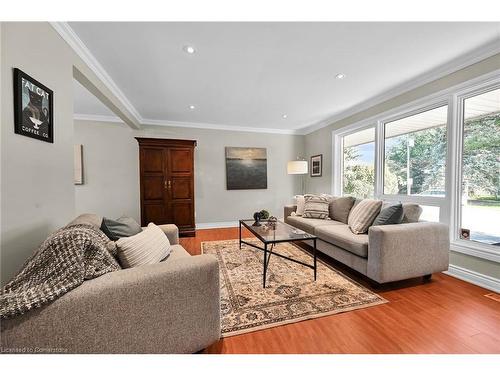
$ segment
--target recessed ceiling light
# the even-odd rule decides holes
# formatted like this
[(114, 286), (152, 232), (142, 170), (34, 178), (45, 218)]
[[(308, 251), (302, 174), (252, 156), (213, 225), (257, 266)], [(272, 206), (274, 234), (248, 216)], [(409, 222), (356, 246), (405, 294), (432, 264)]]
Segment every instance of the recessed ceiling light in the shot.
[(189, 105), (189, 109), (194, 110), (196, 107), (193, 105)]
[(286, 119), (288, 117), (287, 114), (283, 114), (282, 117), (284, 119)]
[(347, 76), (343, 73), (338, 73), (335, 77), (338, 79), (343, 79)]
[(183, 47), (184, 51), (189, 54), (194, 54), (195, 52), (195, 48), (192, 46), (187, 45)]

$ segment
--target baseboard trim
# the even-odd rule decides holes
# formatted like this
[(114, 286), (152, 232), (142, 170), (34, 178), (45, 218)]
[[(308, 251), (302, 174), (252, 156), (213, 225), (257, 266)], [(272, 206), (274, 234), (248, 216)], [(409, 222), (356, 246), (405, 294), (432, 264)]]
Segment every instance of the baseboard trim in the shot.
[(500, 279), (495, 278), (490, 276), (479, 273), (465, 268), (450, 264), (448, 271), (443, 272), (450, 276), (455, 277), (462, 280), (498, 293), (500, 292)]
[(222, 222), (202, 223), (196, 223), (196, 229), (210, 229), (221, 228), (238, 227), (239, 223), (238, 221), (230, 221), (226, 222)]

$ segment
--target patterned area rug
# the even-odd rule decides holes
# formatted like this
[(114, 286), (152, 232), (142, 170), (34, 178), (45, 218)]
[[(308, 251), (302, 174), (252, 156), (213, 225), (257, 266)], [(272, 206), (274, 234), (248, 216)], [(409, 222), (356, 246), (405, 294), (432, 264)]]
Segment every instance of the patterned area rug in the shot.
[[(303, 266), (276, 256), (271, 256), (267, 274), (266, 288), (262, 288), (263, 274), (263, 252), (243, 244), (240, 251), (238, 240), (202, 242), (202, 253), (216, 255), (220, 268), (220, 277), (222, 324), (222, 337), (226, 337), (309, 319), (386, 303), (386, 300), (353, 281), (318, 259), (317, 282), (313, 281), (313, 270)], [(273, 251), (304, 262), (312, 264), (312, 256), (292, 243), (281, 243), (276, 245)], [(246, 241), (261, 245), (258, 241), (246, 238)]]

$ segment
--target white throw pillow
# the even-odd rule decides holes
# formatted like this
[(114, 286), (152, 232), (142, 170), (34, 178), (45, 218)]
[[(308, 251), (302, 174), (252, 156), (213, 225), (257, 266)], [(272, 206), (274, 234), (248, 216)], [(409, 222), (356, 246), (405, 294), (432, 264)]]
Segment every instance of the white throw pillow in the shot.
[(304, 212), (305, 206), (305, 199), (304, 195), (296, 195), (295, 198), (296, 203), (297, 207), (296, 212), (295, 211), (296, 216), (302, 216)]
[(382, 201), (373, 199), (364, 199), (354, 207), (350, 211), (348, 219), (348, 223), (349, 227), (354, 234), (359, 234), (366, 233), (376, 217), (380, 212), (382, 205)]
[(164, 232), (152, 222), (143, 231), (133, 236), (120, 238), (116, 243), (118, 250), (118, 257), (123, 268), (129, 268), (149, 264), (153, 264), (158, 263), (170, 254), (170, 243)]

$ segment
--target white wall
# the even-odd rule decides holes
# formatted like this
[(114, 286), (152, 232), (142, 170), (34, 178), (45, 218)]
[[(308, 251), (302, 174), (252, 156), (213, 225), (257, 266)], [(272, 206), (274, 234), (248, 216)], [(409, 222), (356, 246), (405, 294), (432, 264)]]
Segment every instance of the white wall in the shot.
[[(137, 142), (133, 137), (152, 137), (196, 140), (195, 157), (195, 207), (197, 224), (234, 222), (241, 218), (249, 218), (256, 210), (267, 209), (278, 217), (282, 216), (283, 208), (300, 189), (300, 178), (286, 174), (286, 162), (303, 154), (303, 137), (299, 136), (212, 130), (173, 127), (145, 126), (143, 130), (132, 132), (122, 124), (85, 121), (75, 121), (75, 139), (84, 145), (84, 153), (85, 185), (75, 187), (77, 212), (95, 212), (113, 217), (126, 213), (139, 220), (139, 198), (138, 149)], [(268, 181), (268, 188), (260, 190), (227, 190), (225, 170), (225, 146), (250, 147), (267, 147)]]
[(74, 185), (76, 214), (89, 213), (98, 213), (103, 216), (114, 218), (124, 215), (129, 216), (140, 222), (139, 173), (138, 145), (132, 134), (132, 130), (126, 125), (122, 123), (99, 123), (84, 121), (75, 121), (74, 126), (75, 133), (74, 144), (83, 144), (84, 185)]
[[(73, 159), (73, 128), (72, 67), (72, 51), (47, 23), (1, 23), (1, 68), (2, 72), (1, 91), (1, 235), (1, 278), (3, 283), (10, 278), (46, 237), (49, 232), (54, 230), (71, 220), (74, 214)], [(54, 91), (54, 144), (48, 143), (23, 136), (14, 133), (13, 92), (13, 67), (19, 68)]]

